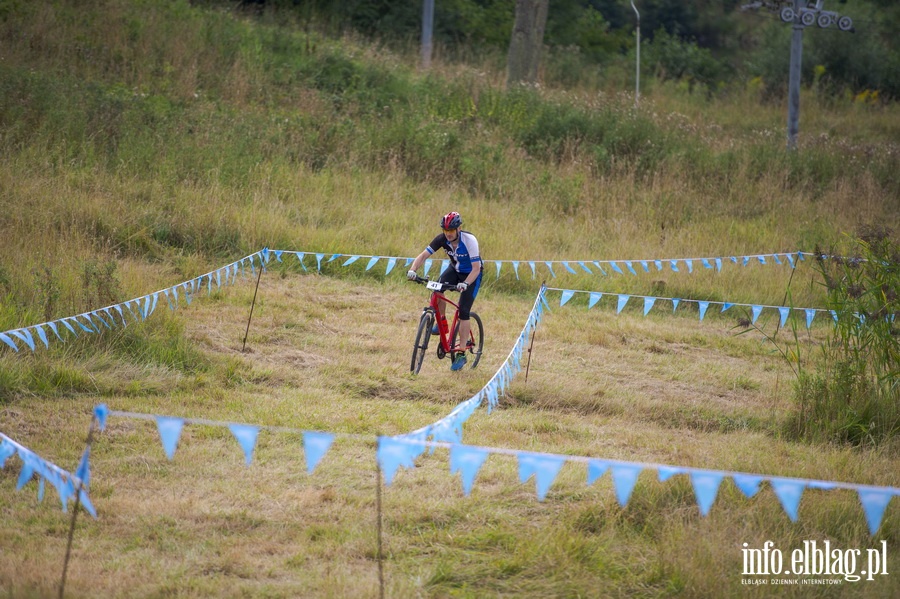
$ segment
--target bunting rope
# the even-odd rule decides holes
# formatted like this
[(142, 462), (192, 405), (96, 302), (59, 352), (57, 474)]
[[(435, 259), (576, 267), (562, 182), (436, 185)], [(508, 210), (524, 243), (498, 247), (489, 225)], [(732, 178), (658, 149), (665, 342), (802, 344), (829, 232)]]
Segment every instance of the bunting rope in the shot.
[[(583, 274), (609, 276), (604, 265), (615, 274), (625, 274), (621, 265), (633, 275), (639, 274), (635, 264), (646, 273), (651, 273), (651, 264), (659, 272), (667, 267), (673, 272), (682, 272), (681, 267), (686, 268), (688, 273), (694, 273), (694, 263), (699, 263), (705, 269), (720, 272), (723, 264), (732, 263), (736, 265), (746, 266), (751, 263), (783, 265), (785, 262), (795, 269), (797, 262), (816, 255), (808, 252), (796, 251), (790, 252), (759, 254), (750, 254), (739, 256), (661, 259), (613, 260), (485, 260), (484, 264), (493, 263), (496, 269), (496, 278), (500, 277), (502, 266), (507, 263), (512, 266), (517, 280), (520, 280), (519, 266), (525, 264), (530, 268), (533, 280), (538, 275), (537, 265), (544, 265), (551, 277), (556, 278), (555, 265), (562, 267), (571, 274)], [(382, 259), (387, 260), (385, 275), (389, 274), (400, 260), (407, 266), (414, 262), (412, 257), (351, 254), (287, 250), (271, 250), (280, 262), (282, 254), (294, 254), (305, 271), (309, 271), (303, 259), (308, 255), (314, 256), (316, 260), (316, 270), (320, 273), (324, 259), (326, 264), (346, 258), (340, 266), (347, 267), (362, 259), (368, 259), (365, 270), (369, 271)], [(431, 267), (438, 260), (426, 259), (423, 272), (427, 275)], [(446, 270), (450, 263), (449, 259), (443, 259), (441, 269)], [(574, 269), (573, 264), (579, 267), (581, 271)], [(596, 274), (590, 267), (597, 268)]]
[[(679, 474), (688, 474), (702, 516), (708, 515), (723, 480), (729, 477), (747, 498), (751, 498), (758, 493), (763, 482), (768, 482), (790, 520), (796, 522), (799, 516), (799, 504), (806, 489), (827, 491), (841, 489), (857, 491), (870, 534), (874, 535), (880, 527), (886, 509), (892, 498), (900, 494), (900, 488), (732, 471), (539, 452), (415, 439), (403, 435), (394, 437), (377, 436), (377, 464), (384, 471), (385, 483), (389, 487), (400, 467), (413, 468), (415, 460), (427, 449), (445, 448), (449, 450), (450, 474), (460, 473), (465, 496), (470, 496), (478, 472), (490, 454), (513, 456), (518, 460), (518, 480), (523, 484), (534, 476), (537, 500), (543, 501), (563, 465), (568, 462), (585, 464), (587, 468), (587, 486), (592, 485), (609, 470), (619, 505), (626, 508), (641, 471), (655, 469), (659, 481), (664, 482)], [(244, 453), (247, 466), (251, 465), (258, 434), (261, 430), (301, 434), (308, 474), (312, 474), (337, 437), (372, 441), (371, 435), (311, 431), (286, 427), (237, 423), (110, 410), (104, 405), (98, 405), (94, 412), (102, 432), (109, 416), (155, 421), (168, 460), (173, 459), (184, 424), (197, 424), (229, 428)]]
[(818, 313), (830, 314), (834, 322), (838, 322), (838, 313), (834, 310), (830, 310), (814, 308), (798, 308), (760, 304), (752, 304), (707, 300), (699, 300), (599, 292), (594, 291), (553, 288), (548, 288), (547, 291), (561, 291), (560, 307), (564, 306), (575, 294), (589, 294), (588, 309), (593, 308), (601, 299), (604, 295), (617, 297), (617, 303), (616, 313), (620, 314), (631, 298), (643, 299), (643, 313), (645, 317), (658, 300), (671, 302), (673, 314), (681, 303), (694, 303), (698, 305), (699, 320), (703, 321), (710, 305), (722, 305), (721, 312), (725, 312), (733, 307), (744, 307), (750, 309), (751, 317), (751, 324), (755, 324), (763, 309), (774, 310), (778, 312), (780, 319), (779, 327), (784, 327), (787, 319), (792, 312), (803, 312), (807, 329), (811, 328), (813, 321)]
[[(236, 261), (175, 285), (123, 302), (92, 310), (76, 315), (0, 332), (0, 341), (17, 353), (20, 349), (19, 342), (34, 352), (37, 347), (36, 338), (48, 348), (51, 337), (47, 329), (61, 342), (65, 342), (67, 337), (78, 337), (79, 333), (98, 334), (102, 332), (101, 324), (109, 329), (120, 324), (124, 327), (128, 325), (127, 313), (137, 322), (145, 321), (156, 309), (160, 296), (164, 296), (170, 309), (177, 310), (181, 296), (189, 306), (194, 296), (205, 288), (210, 295), (214, 284), (217, 289), (237, 281), (238, 273), (244, 279), (248, 266), (252, 276), (256, 275), (256, 260), (264, 273), (272, 255), (280, 263), (284, 254), (294, 254), (305, 271), (309, 271), (303, 259), (309, 254), (315, 256), (317, 270), (321, 272), (322, 262), (327, 257), (326, 264), (345, 258), (342, 266), (346, 267), (363, 258), (368, 258), (366, 271), (370, 270), (382, 259), (388, 260), (385, 275), (389, 274), (400, 260), (408, 266), (414, 258), (335, 253), (331, 254), (264, 248)], [(674, 272), (680, 272), (679, 263), (693, 273), (695, 261), (700, 262), (705, 269), (721, 270), (723, 263), (731, 262), (745, 266), (752, 262), (764, 265), (771, 263), (783, 265), (782, 257), (792, 268), (811, 253), (798, 251), (789, 253), (751, 254), (727, 257), (627, 260), (524, 261), (502, 260), (486, 261), (495, 263), (497, 279), (503, 264), (511, 264), (518, 281), (520, 264), (524, 262), (531, 268), (532, 278), (536, 277), (538, 264), (544, 264), (553, 279), (557, 276), (553, 266), (560, 265), (572, 274), (579, 274), (572, 266), (573, 262), (588, 274), (595, 274), (588, 265), (593, 265), (604, 276), (608, 276), (604, 264), (614, 273), (624, 274), (620, 263), (634, 275), (638, 274), (635, 263), (649, 273), (651, 264), (660, 272), (666, 264)], [(429, 259), (424, 262), (424, 271), (427, 276), (435, 260)], [(449, 258), (441, 262), (441, 271), (449, 267)]]
[(126, 310), (136, 322), (145, 321), (156, 309), (160, 295), (164, 295), (171, 310), (177, 310), (179, 302), (179, 288), (188, 305), (192, 303), (193, 296), (203, 290), (205, 280), (207, 293), (211, 295), (213, 282), (219, 289), (224, 284), (232, 284), (237, 281), (238, 272), (243, 278), (248, 262), (252, 275), (256, 274), (254, 260), (259, 259), (259, 267), (265, 271), (265, 264), (269, 259), (269, 251), (265, 248), (227, 265), (173, 286), (150, 293), (140, 297), (87, 312), (30, 326), (0, 332), (0, 340), (15, 351), (20, 351), (13, 338), (25, 344), (32, 352), (36, 350), (35, 336), (48, 348), (50, 339), (45, 328), (49, 328), (59, 341), (65, 342), (64, 334), (78, 338), (76, 326), (84, 333), (100, 334), (102, 330), (96, 320), (108, 329), (120, 325), (113, 313), (117, 313), (123, 327), (127, 326)]
[(89, 499), (87, 492), (90, 477), (89, 462), (89, 451), (85, 451), (75, 475), (57, 466), (26, 447), (18, 443), (0, 431), (0, 470), (4, 467), (8, 459), (17, 454), (23, 463), (17, 482), (16, 491), (20, 490), (37, 475), (39, 480), (38, 501), (43, 501), (45, 489), (45, 480), (57, 489), (62, 505), (63, 512), (67, 512), (67, 505), (70, 500), (75, 500), (76, 490), (80, 488), (78, 495), (81, 503), (93, 517), (97, 517), (96, 511)]

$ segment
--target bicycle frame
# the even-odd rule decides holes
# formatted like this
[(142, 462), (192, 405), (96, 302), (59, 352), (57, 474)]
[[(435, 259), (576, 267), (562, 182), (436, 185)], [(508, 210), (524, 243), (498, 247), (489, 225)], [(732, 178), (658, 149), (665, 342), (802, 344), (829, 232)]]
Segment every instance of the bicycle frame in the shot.
[[(449, 353), (452, 349), (450, 336), (452, 331), (456, 331), (459, 319), (459, 305), (446, 297), (442, 292), (434, 290), (431, 295), (429, 307), (424, 310), (430, 309), (433, 313), (439, 329), (439, 337), (441, 345), (445, 353)], [(440, 301), (453, 307), (454, 311), (452, 322), (445, 318), (443, 319), (439, 318), (440, 310)]]

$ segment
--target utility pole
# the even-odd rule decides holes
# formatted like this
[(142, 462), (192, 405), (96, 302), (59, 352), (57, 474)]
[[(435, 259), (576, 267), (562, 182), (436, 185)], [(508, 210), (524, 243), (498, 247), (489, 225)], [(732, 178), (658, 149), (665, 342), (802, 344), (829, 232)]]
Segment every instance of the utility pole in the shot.
[(794, 14), (793, 19), (790, 56), (789, 77), (788, 104), (787, 145), (788, 150), (796, 150), (799, 130), (800, 92), (802, 57), (803, 25), (800, 18), (800, 12), (802, 0), (793, 0), (793, 8)]
[(635, 102), (636, 108), (639, 104), (640, 94), (640, 51), (641, 47), (640, 28), (640, 15), (636, 6), (635, 5), (633, 0), (631, 0), (631, 5), (636, 15), (636, 79)]
[(792, 32), (790, 56), (788, 102), (787, 150), (796, 150), (799, 131), (800, 94), (803, 29), (816, 25), (824, 30), (835, 24), (841, 31), (855, 32), (851, 18), (823, 8), (825, 0), (792, 0), (784, 1), (761, 0), (741, 6), (742, 11), (764, 8), (778, 13), (783, 22), (792, 24)]
[(430, 66), (432, 54), (432, 39), (434, 15), (434, 0), (423, 0), (422, 27), (421, 54), (421, 65), (423, 70), (428, 70)]

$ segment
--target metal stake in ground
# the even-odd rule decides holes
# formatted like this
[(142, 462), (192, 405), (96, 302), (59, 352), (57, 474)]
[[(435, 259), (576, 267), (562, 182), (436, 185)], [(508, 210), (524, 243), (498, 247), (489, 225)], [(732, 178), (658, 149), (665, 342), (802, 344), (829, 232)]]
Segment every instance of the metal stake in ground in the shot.
[[(68, 564), (70, 559), (71, 552), (77, 515), (80, 507), (80, 494), (84, 486), (84, 482), (79, 476), (79, 483), (75, 493), (75, 503), (72, 515), (68, 537), (67, 546), (64, 560), (64, 564), (59, 591), (59, 598), (63, 599)], [(91, 446), (96, 417), (92, 417), (92, 419), (86, 441), (86, 451), (89, 456)]]
[[(530, 345), (528, 351), (528, 360), (526, 365), (525, 384), (527, 385), (528, 376), (529, 372), (532, 353), (537, 327), (537, 323), (536, 323), (533, 331)], [(546, 282), (544, 281), (542, 284), (542, 290)]]
[(248, 318), (248, 322), (245, 333), (242, 346), (242, 353), (244, 353), (246, 346), (246, 342), (249, 332), (250, 325), (260, 282), (261, 276), (263, 269), (263, 262), (261, 257), (260, 262), (260, 267), (257, 280), (253, 298), (251, 305), (251, 309)]

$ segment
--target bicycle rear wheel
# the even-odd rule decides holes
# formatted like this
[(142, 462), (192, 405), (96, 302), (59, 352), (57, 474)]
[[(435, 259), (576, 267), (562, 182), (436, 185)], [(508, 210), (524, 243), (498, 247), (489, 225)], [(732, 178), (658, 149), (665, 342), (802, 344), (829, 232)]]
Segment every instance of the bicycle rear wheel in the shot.
[(418, 327), (412, 355), (410, 369), (413, 374), (418, 374), (423, 362), (424, 357), (427, 350), (431, 335), (431, 331), (434, 321), (434, 315), (429, 311), (424, 311), (421, 316)]
[[(470, 337), (471, 347), (468, 351), (472, 354), (473, 358), (471, 365), (473, 369), (478, 365), (482, 354), (484, 340), (483, 325), (479, 316), (475, 312), (470, 312)], [(451, 339), (456, 340), (458, 335), (458, 330), (459, 326), (457, 322), (457, 325), (453, 332)]]

